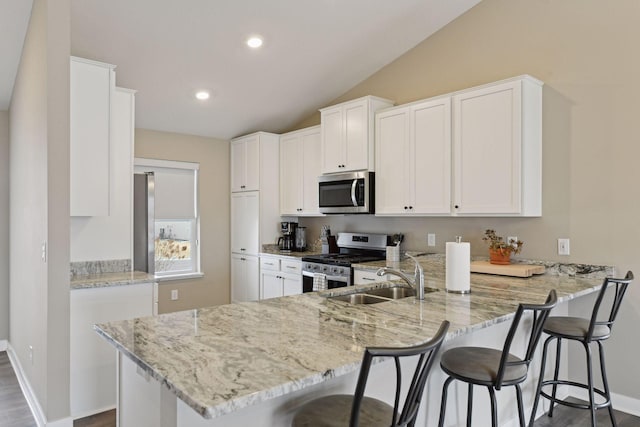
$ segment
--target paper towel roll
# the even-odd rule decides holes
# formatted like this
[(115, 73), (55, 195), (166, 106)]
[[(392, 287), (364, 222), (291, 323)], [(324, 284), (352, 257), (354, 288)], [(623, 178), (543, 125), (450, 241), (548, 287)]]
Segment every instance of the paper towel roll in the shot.
[(449, 292), (462, 293), (466, 293), (470, 292), (470, 243), (466, 242), (446, 242), (446, 290)]

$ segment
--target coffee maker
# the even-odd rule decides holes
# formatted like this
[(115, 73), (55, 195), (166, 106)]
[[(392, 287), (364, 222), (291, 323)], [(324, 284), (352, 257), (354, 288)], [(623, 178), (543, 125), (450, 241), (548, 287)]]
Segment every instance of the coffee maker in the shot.
[(284, 252), (292, 252), (295, 248), (295, 236), (296, 230), (298, 223), (294, 222), (289, 222), (285, 221), (281, 223), (281, 230), (282, 236), (278, 240), (279, 249)]

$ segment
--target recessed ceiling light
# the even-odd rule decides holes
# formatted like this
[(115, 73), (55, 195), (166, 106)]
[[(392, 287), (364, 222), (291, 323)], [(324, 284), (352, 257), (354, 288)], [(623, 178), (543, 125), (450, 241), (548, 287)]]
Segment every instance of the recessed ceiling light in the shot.
[(210, 95), (208, 91), (198, 91), (195, 95), (196, 98), (200, 100), (205, 100), (209, 99)]
[(255, 36), (250, 38), (247, 40), (247, 45), (252, 48), (257, 48), (263, 45), (263, 40), (259, 37)]

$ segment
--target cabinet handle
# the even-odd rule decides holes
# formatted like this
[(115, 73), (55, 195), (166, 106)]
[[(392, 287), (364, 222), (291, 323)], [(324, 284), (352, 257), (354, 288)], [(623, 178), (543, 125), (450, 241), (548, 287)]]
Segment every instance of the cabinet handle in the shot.
[(404, 210), (407, 210), (409, 208), (406, 206), (404, 206)]
[(457, 209), (459, 208), (459, 205), (455, 205), (454, 208)]
[(267, 265), (273, 266), (275, 264), (271, 263), (266, 263), (265, 261), (266, 266)]
[(413, 208), (413, 206), (409, 206), (409, 209), (412, 210)]
[(242, 257), (239, 259), (242, 261), (246, 261), (246, 258)]
[(240, 248), (241, 251), (246, 251), (246, 249), (244, 248)]
[(297, 267), (293, 266), (286, 266), (286, 268), (293, 269), (297, 269)]
[(362, 277), (363, 280), (370, 281), (374, 281), (377, 279), (366, 277)]
[(246, 186), (245, 185), (241, 185), (240, 188), (244, 189)]

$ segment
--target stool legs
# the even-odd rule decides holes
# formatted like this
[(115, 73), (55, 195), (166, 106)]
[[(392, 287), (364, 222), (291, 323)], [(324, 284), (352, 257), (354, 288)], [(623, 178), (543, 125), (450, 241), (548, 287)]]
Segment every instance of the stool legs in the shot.
[(522, 392), (521, 388), (519, 384), (515, 385), (518, 410), (519, 419), (520, 423), (520, 427), (525, 427), (525, 421), (523, 405)]
[(449, 384), (453, 381), (453, 377), (448, 377), (443, 386), (440, 414), (439, 421), (439, 427), (443, 427), (444, 425), (445, 412), (446, 412), (447, 393)]
[(597, 341), (599, 348), (600, 364), (605, 394), (607, 399), (609, 402), (608, 410), (613, 427), (617, 427), (617, 423), (613, 411), (613, 407), (612, 405), (610, 391), (608, 383), (605, 365), (604, 349), (602, 343), (599, 341)]
[(466, 427), (471, 427), (472, 425), (472, 417), (473, 395), (473, 386), (470, 382), (468, 385), (468, 392), (467, 413), (467, 422)]
[(493, 387), (490, 386), (486, 388), (488, 388), (491, 402), (492, 427), (498, 427), (497, 418), (497, 408), (495, 392)]
[(533, 406), (529, 424), (529, 427), (533, 427), (535, 420), (537, 409), (538, 404), (541, 396), (542, 385), (544, 380), (544, 376), (546, 364), (547, 353), (547, 349), (551, 341), (555, 338), (551, 336), (545, 340), (542, 355), (541, 366), (539, 378), (537, 388), (535, 394)]
[(596, 421), (595, 410), (596, 412), (595, 403), (594, 388), (593, 384), (592, 361), (592, 357), (590, 347), (588, 343), (582, 343), (585, 349), (587, 365), (587, 380), (589, 400), (591, 416), (591, 423), (592, 427), (596, 427)]
[(555, 382), (552, 387), (552, 396), (554, 400), (550, 402), (550, 408), (548, 414), (549, 418), (553, 416), (553, 411), (555, 404), (556, 395), (557, 389), (557, 384), (559, 373), (561, 354), (561, 339), (557, 337), (556, 357), (556, 361), (554, 373), (554, 380)]

